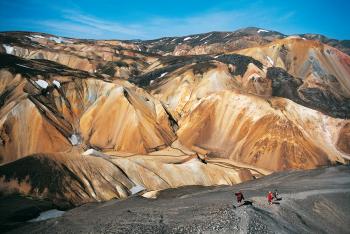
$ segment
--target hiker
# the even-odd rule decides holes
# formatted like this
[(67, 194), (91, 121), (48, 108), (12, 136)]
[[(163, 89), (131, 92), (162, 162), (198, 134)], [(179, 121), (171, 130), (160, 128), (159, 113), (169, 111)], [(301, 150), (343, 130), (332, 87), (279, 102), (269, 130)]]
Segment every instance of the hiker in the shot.
[(244, 197), (242, 192), (240, 191), (236, 193), (235, 194), (238, 204), (239, 203), (240, 205), (243, 199), (244, 201)]
[(272, 192), (270, 190), (267, 196), (268, 202), (271, 206), (274, 197)]
[(273, 193), (273, 199), (277, 200), (276, 201), (280, 200), (280, 198), (278, 198), (278, 193), (276, 188)]

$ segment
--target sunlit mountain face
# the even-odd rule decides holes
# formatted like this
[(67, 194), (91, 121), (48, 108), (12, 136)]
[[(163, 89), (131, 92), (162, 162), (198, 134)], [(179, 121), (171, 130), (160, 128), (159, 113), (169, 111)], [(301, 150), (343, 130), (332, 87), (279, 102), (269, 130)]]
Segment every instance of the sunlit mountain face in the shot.
[(350, 47), (348, 41), (332, 39), (317, 34), (285, 35), (275, 31), (252, 27), (230, 32), (212, 32), (176, 37), (167, 37), (151, 40), (99, 40), (70, 38), (42, 33), (26, 32), (0, 32), (0, 194), (28, 196), (47, 199), (53, 206), (69, 208), (91, 202), (98, 202), (124, 198), (140, 193), (153, 198), (162, 190), (194, 185), (207, 186), (233, 185), (283, 171), (312, 169), (339, 164), (347, 164), (350, 158)]

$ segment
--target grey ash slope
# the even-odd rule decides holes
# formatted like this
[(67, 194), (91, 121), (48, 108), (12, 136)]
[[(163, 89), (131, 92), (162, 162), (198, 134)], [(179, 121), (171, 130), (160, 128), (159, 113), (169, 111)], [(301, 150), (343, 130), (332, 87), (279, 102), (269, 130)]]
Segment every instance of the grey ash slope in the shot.
[[(88, 204), (67, 212), (63, 217), (33, 224), (29, 224), (12, 232), (15, 233), (115, 233), (196, 233), (201, 232), (230, 233), (347, 233), (350, 229), (350, 168), (346, 166), (339, 166), (306, 171), (292, 171), (279, 173), (256, 180), (244, 183), (231, 187), (188, 187), (162, 191), (157, 200), (150, 200), (140, 197), (134, 197), (119, 201), (115, 200), (103, 203)], [(241, 189), (247, 198), (253, 201), (253, 206), (244, 206), (237, 209), (232, 209), (233, 192)], [(265, 194), (274, 188), (278, 189), (283, 198), (279, 205), (267, 206)]]

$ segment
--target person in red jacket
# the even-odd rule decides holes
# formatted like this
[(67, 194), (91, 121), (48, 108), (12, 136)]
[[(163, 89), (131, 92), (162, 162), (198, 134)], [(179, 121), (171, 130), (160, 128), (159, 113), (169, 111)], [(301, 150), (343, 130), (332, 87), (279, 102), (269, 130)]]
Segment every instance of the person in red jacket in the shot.
[(273, 200), (273, 194), (270, 190), (267, 196), (268, 203), (271, 205)]

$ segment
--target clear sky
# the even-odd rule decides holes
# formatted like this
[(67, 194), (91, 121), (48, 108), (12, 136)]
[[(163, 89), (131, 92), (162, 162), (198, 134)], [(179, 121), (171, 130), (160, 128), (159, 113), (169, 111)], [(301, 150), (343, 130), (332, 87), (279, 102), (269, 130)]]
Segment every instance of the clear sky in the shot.
[(350, 28), (349, 24), (350, 6), (350, 0), (325, 0), (321, 1), (309, 0), (268, 0), (264, 1), (244, 0), (178, 0), (174, 1), (160, 0), (151, 1), (143, 0), (74, 0), (0, 0), (0, 31), (18, 30), (44, 32), (53, 34), (80, 38), (113, 39), (149, 39), (167, 36), (176, 36), (200, 33), (212, 31), (231, 31), (244, 27), (254, 26), (262, 28), (275, 30), (286, 34), (307, 33), (320, 33), (332, 38), (343, 39), (350, 39)]

